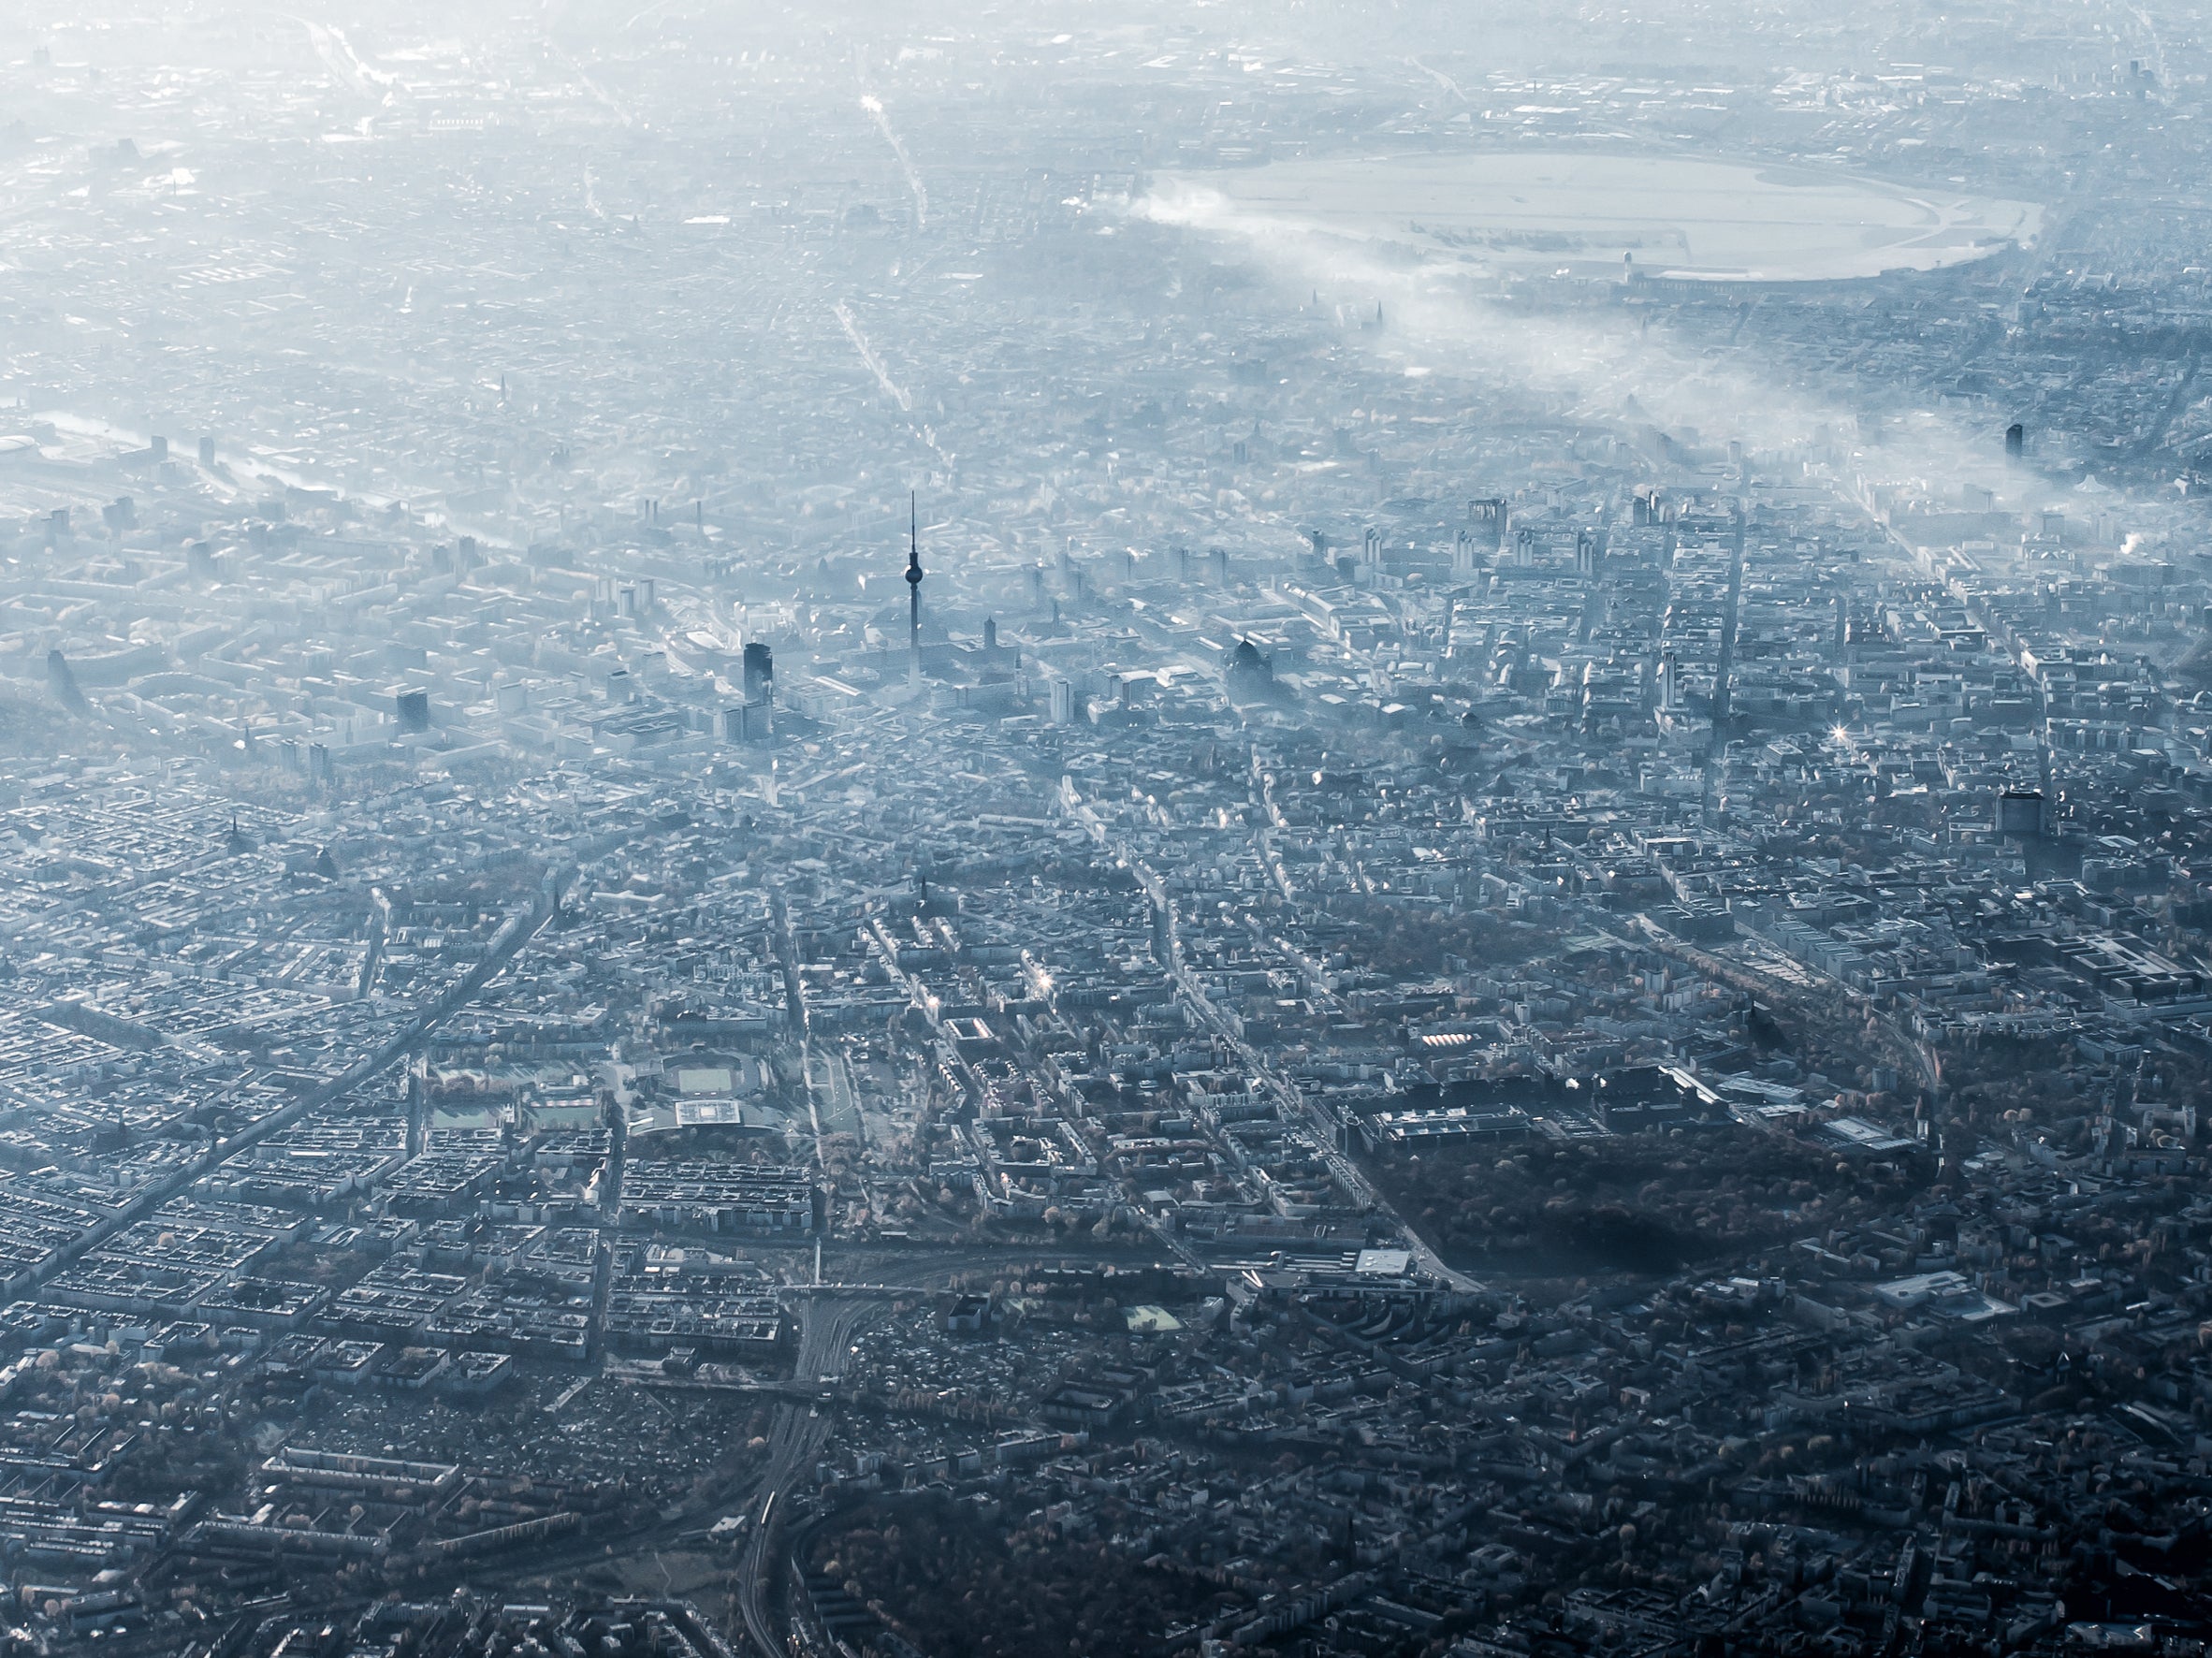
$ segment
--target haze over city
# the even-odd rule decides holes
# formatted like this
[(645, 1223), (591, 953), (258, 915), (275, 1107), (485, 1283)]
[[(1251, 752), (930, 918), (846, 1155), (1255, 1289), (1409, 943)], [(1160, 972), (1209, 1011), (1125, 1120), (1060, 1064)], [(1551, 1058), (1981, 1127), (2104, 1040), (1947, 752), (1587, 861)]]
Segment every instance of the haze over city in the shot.
[(1191, 4), (829, 5), (11, 0), (0, 17), (0, 1628), (7, 1651), (232, 1658), (1855, 1658), (2117, 1651), (2200, 1658), (2211, 1635), (2212, 572), (2212, 97), (2202, 13), (2185, 6)]

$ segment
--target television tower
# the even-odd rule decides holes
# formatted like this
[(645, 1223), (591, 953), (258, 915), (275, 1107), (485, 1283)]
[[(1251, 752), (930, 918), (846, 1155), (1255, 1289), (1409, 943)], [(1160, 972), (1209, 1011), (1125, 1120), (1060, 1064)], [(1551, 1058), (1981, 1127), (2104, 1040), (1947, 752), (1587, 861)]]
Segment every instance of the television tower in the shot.
[(919, 560), (918, 527), (918, 497), (910, 491), (910, 562), (904, 576), (910, 589), (910, 682), (918, 691), (920, 684), (920, 589), (924, 574)]

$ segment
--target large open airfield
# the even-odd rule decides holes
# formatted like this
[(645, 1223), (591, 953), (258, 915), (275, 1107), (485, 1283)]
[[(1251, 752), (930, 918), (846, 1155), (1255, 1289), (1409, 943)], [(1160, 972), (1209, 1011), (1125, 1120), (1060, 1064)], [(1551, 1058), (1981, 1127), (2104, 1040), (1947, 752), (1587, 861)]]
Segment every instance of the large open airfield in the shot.
[(1655, 276), (1722, 282), (1827, 281), (1940, 269), (2034, 240), (2043, 212), (2035, 204), (1928, 190), (1843, 171), (1742, 163), (1697, 156), (1574, 152), (1332, 156), (1174, 174), (1155, 186), (1167, 198), (1230, 215), (1275, 220), (1285, 226), (1371, 243), (1394, 243), (1433, 256), (1501, 268), (1628, 266)]

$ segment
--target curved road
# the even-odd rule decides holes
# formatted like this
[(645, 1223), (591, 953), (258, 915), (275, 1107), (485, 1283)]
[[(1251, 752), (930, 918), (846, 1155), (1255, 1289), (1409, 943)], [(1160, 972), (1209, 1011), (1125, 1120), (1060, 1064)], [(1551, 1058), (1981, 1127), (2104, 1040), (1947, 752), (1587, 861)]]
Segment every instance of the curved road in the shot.
[[(764, 1658), (788, 1658), (788, 1647), (776, 1630), (768, 1607), (780, 1556), (777, 1547), (791, 1490), (799, 1485), (818, 1456), (831, 1428), (831, 1418), (810, 1405), (779, 1404), (769, 1434), (769, 1466), (755, 1494), (754, 1527), (740, 1564), (736, 1601), (751, 1644)], [(802, 1327), (793, 1380), (804, 1383), (839, 1376), (854, 1332), (882, 1303), (867, 1300), (847, 1301), (811, 1298), (801, 1310)]]

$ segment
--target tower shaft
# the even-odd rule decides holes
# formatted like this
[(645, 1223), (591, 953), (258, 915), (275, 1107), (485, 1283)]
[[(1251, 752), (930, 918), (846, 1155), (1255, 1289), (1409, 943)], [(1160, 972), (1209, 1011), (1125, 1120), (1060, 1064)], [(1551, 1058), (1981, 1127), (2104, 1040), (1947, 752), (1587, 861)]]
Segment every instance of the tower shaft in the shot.
[(918, 521), (918, 496), (910, 494), (910, 562), (904, 576), (910, 587), (910, 679), (918, 687), (920, 680), (920, 589), (924, 575), (919, 558)]

